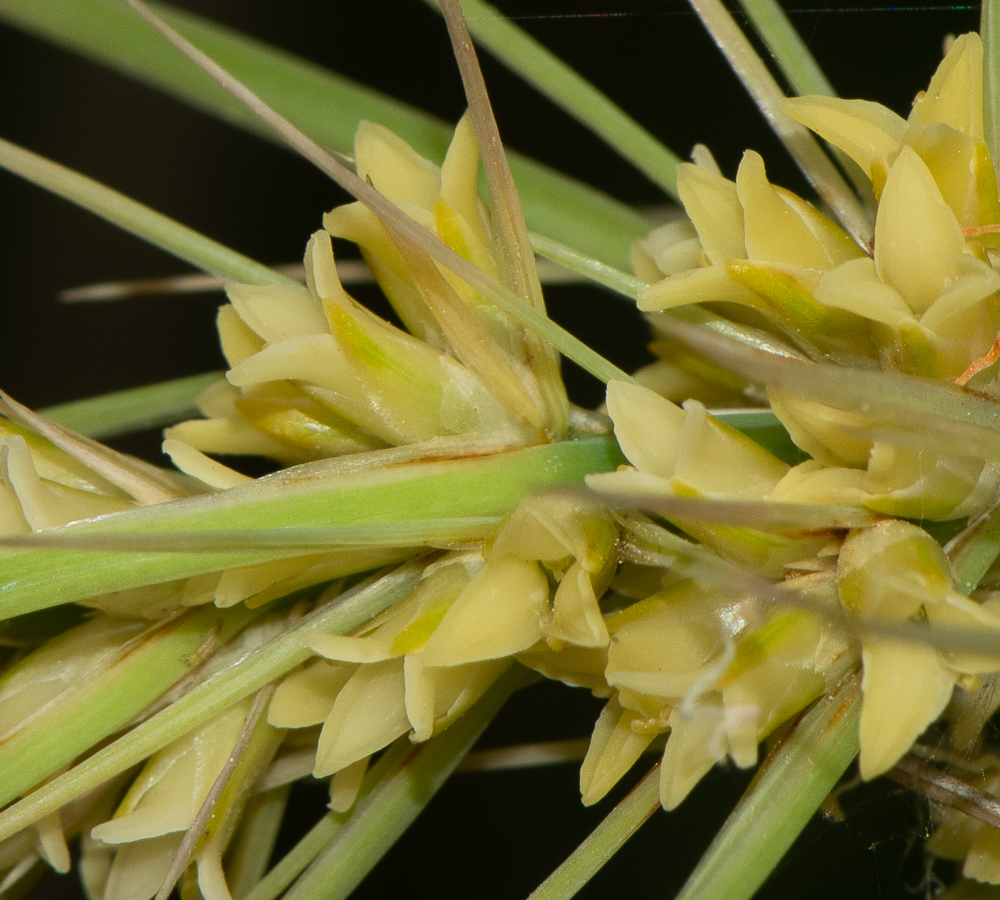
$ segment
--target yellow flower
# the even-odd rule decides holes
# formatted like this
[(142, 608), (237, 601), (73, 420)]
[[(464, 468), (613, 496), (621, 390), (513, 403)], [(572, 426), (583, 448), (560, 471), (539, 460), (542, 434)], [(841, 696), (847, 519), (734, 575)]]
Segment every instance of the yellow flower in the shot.
[(921, 734), (943, 712), (961, 675), (999, 671), (1000, 658), (935, 649), (932, 642), (934, 627), (963, 627), (1000, 633), (1000, 616), (955, 591), (946, 556), (930, 535), (916, 526), (896, 519), (848, 535), (838, 560), (837, 581), (841, 601), (863, 625), (896, 625), (912, 621), (925, 623), (929, 629), (926, 643), (906, 643), (875, 635), (862, 638), (863, 700), (860, 729), (860, 768), (863, 778), (872, 778), (891, 768)]
[(731, 591), (710, 589), (694, 581), (684, 579), (609, 617), (607, 624), (612, 636), (604, 677), (615, 692), (597, 722), (581, 772), (581, 788), (585, 804), (597, 802), (631, 766), (659, 734), (669, 733), (660, 775), (660, 799), (666, 809), (674, 809), (714, 764), (729, 756), (743, 768), (756, 764), (758, 741), (817, 697), (825, 687), (824, 670), (844, 649), (842, 641), (823, 627), (814, 614), (798, 610), (766, 610), (752, 597), (734, 598)]
[[(640, 509), (660, 496), (754, 500), (768, 499), (787, 474), (790, 467), (744, 435), (708, 414), (703, 405), (690, 400), (681, 408), (641, 386), (612, 381), (607, 390), (607, 405), (621, 449), (632, 465), (620, 467), (618, 471), (587, 476), (588, 487)], [(693, 537), (731, 559), (757, 568), (770, 576), (784, 576), (786, 566), (811, 557), (830, 540), (828, 536), (787, 537), (744, 527), (707, 523), (689, 517), (668, 515), (669, 520)]]

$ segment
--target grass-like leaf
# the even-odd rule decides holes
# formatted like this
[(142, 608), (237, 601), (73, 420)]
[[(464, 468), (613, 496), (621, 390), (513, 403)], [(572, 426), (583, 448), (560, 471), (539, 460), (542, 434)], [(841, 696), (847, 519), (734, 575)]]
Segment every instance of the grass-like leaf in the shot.
[(469, 710), (443, 732), (424, 744), (414, 746), (398, 766), (388, 772), (362, 801), (329, 843), (286, 894), (287, 900), (345, 900), (392, 845), (413, 822), (444, 783), (513, 691), (531, 682), (534, 677), (515, 665)]
[(660, 768), (658, 763), (605, 818), (564, 863), (557, 869), (530, 895), (529, 900), (565, 900), (576, 895), (603, 866), (659, 807), (659, 782)]
[(985, 138), (995, 169), (1000, 161), (1000, 2), (996, 0), (983, 0), (982, 4), (980, 33), (983, 44), (983, 78), (984, 126)]
[(92, 179), (0, 138), (0, 166), (78, 205), (207, 272), (230, 280), (256, 284), (289, 284), (291, 280), (124, 195)]
[[(547, 445), (475, 459), (417, 463), (320, 479), (311, 467), (289, 470), (222, 494), (201, 495), (153, 507), (144, 507), (65, 527), (63, 534), (100, 535), (150, 535), (221, 530), (308, 528), (501, 515), (511, 510), (525, 494), (581, 484), (585, 473), (611, 470), (623, 460), (611, 438), (598, 438)], [(104, 550), (8, 550), (0, 555), (0, 577), (6, 585), (0, 604), (2, 618), (109, 592), (302, 553), (281, 549), (234, 552), (119, 552), (112, 567)], [(342, 550), (346, 572), (364, 570), (384, 562), (362, 550)]]
[(0, 840), (34, 823), (117, 774), (144, 760), (150, 755), (301, 664), (312, 655), (304, 644), (310, 635), (320, 633), (346, 633), (370, 619), (404, 596), (418, 581), (422, 567), (410, 565), (360, 585), (304, 617), (292, 628), (189, 692), (97, 753), (41, 787), (0, 813)]
[(8, 803), (118, 729), (143, 710), (179, 679), (190, 672), (198, 657), (198, 649), (215, 629), (219, 630), (218, 638), (225, 641), (260, 613), (243, 608), (232, 615), (211, 606), (179, 615), (149, 629), (122, 645), (120, 654), (99, 672), (88, 672), (86, 678), (68, 688), (57, 701), (46, 705), (19, 728), (5, 735), (0, 748), (0, 768), (5, 774), (0, 790), (0, 804)]
[(65, 427), (92, 438), (101, 440), (148, 428), (161, 427), (198, 414), (194, 398), (223, 377), (223, 372), (210, 372), (100, 395), (38, 410), (42, 414)]
[(779, 4), (773, 0), (740, 0), (740, 5), (756, 31), (771, 53), (775, 61), (794, 92), (800, 95), (816, 94), (835, 97), (835, 91), (807, 45), (802, 39)]
[[(436, 118), (235, 31), (160, 3), (155, 10), (320, 144), (345, 153), (352, 152), (354, 134), (361, 119), (376, 121), (403, 137), (418, 153), (440, 163), (451, 137), (451, 128)], [(0, 20), (95, 59), (271, 140), (274, 136), (250, 113), (205, 76), (191, 69), (139, 21), (120, 0), (0, 0)], [(648, 232), (649, 224), (631, 209), (592, 188), (517, 154), (511, 154), (511, 167), (525, 206), (529, 227), (620, 267), (627, 266), (630, 242)]]
[(676, 900), (749, 900), (763, 883), (857, 754), (860, 707), (860, 679), (855, 675), (847, 675), (833, 692), (826, 694), (798, 721), (764, 763), (752, 784), (718, 834), (679, 894)]
[(781, 109), (782, 91), (748, 40), (719, 0), (688, 0), (773, 130), (819, 195), (835, 212), (842, 225), (862, 247), (868, 245), (874, 225), (851, 189), (813, 136), (802, 126), (790, 119)]
[(665, 318), (661, 326), (710, 359), (750, 379), (799, 397), (817, 401), (837, 409), (866, 413), (872, 417), (872, 433), (888, 442), (953, 456), (959, 446), (963, 455), (1000, 459), (1000, 405), (951, 383), (896, 373), (820, 364), (776, 355), (729, 339), (675, 318)]
[[(579, 74), (491, 6), (478, 0), (461, 0), (471, 32), (478, 42), (505, 65), (592, 131), (670, 196), (678, 200), (676, 183), (677, 167), (682, 160)], [(440, 6), (440, 0), (425, 0), (431, 5)]]

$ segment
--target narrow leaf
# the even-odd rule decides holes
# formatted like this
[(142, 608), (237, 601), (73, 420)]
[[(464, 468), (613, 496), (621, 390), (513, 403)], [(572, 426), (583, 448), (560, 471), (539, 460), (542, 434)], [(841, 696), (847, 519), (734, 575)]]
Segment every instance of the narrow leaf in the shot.
[(140, 502), (152, 504), (173, 500), (190, 494), (191, 490), (177, 474), (116, 451), (60, 425), (16, 402), (0, 390), (0, 414), (32, 430)]
[(374, 212), (385, 226), (447, 267), (470, 286), (587, 371), (606, 383), (611, 380), (632, 380), (629, 376), (550, 320), (545, 315), (444, 244), (441, 240), (418, 224), (342, 163), (264, 102), (248, 88), (168, 25), (154, 15), (150, 9), (138, 0), (127, 0), (130, 6), (194, 63), (247, 106), (291, 146)]
[(862, 247), (868, 246), (874, 226), (851, 189), (811, 133), (784, 113), (781, 108), (782, 91), (748, 40), (719, 0), (688, 0), (767, 121), (818, 194), (834, 211), (843, 226)]
[(750, 900), (789, 848), (857, 754), (860, 707), (860, 678), (856, 675), (847, 675), (835, 690), (823, 696), (794, 726), (765, 762), (747, 791), (716, 837), (679, 894), (676, 900)]
[(9, 547), (156, 553), (250, 552), (260, 550), (279, 549), (305, 552), (344, 547), (408, 547), (457, 545), (482, 540), (500, 521), (499, 516), (403, 521), (392, 521), (335, 527), (183, 531), (169, 533), (139, 534), (120, 532), (113, 534), (86, 533), (78, 529), (46, 531), (0, 537), (0, 546)]
[(659, 807), (659, 782), (660, 768), (658, 763), (608, 815), (561, 866), (557, 869), (530, 895), (529, 900), (565, 900), (576, 895), (638, 829)]
[[(679, 158), (589, 82), (491, 6), (478, 0), (461, 0), (470, 28), (478, 43), (562, 109), (586, 126), (673, 198), (677, 199), (676, 176)], [(437, 6), (439, 0), (426, 0)]]
[(536, 308), (545, 309), (521, 205), (506, 158), (495, 118), (461, 6), (458, 0), (441, 0), (441, 5), (463, 81), (489, 190), (494, 238), (497, 244), (499, 265), (506, 287)]
[(384, 576), (363, 583), (304, 617), (292, 628), (189, 692), (109, 745), (0, 813), (0, 841), (34, 823), (117, 774), (144, 760), (150, 755), (296, 667), (312, 655), (304, 643), (310, 635), (320, 633), (346, 633), (377, 615), (412, 589), (420, 578), (421, 566), (404, 566)]
[(425, 743), (414, 747), (400, 766), (385, 776), (357, 808), (334, 839), (285, 895), (288, 900), (345, 900), (374, 866), (423, 810), (500, 709), (513, 691), (530, 683), (533, 677), (516, 665), (486, 692), (476, 704), (443, 732)]
[(750, 379), (799, 397), (810, 399), (841, 410), (862, 412), (872, 417), (874, 434), (885, 440), (907, 446), (911, 444), (923, 450), (954, 455), (958, 447), (963, 455), (1000, 459), (1000, 405), (951, 383), (896, 373), (830, 365), (783, 357), (732, 341), (672, 317), (661, 320), (661, 327), (714, 361)]
[(0, 166), (84, 208), (206, 272), (231, 280), (256, 284), (289, 284), (290, 279), (208, 238), (96, 181), (0, 138)]
[(980, 34), (983, 44), (983, 81), (984, 123), (985, 138), (995, 170), (1000, 166), (1000, 0), (983, 0), (981, 12)]
[(815, 94), (836, 97), (835, 91), (810, 50), (789, 20), (785, 12), (775, 0), (740, 0), (740, 6), (767, 47), (794, 92), (799, 95)]
[[(579, 484), (587, 473), (611, 470), (623, 460), (611, 438), (600, 438), (552, 444), (475, 459), (417, 463), (317, 478), (315, 466), (292, 469), (225, 492), (197, 496), (154, 507), (145, 507), (65, 527), (64, 533), (76, 532), (83, 535), (158, 534), (223, 530), (335, 527), (456, 517), (498, 516), (508, 513), (524, 495)], [(160, 553), (121, 551), (109, 567), (107, 552), (41, 549), (0, 552), (0, 578), (6, 586), (0, 601), (1, 618), (105, 593), (293, 555), (297, 552), (279, 549), (257, 551)], [(345, 556), (347, 571), (362, 571), (382, 563), (362, 554), (352, 569), (351, 556)], [(359, 550), (337, 551), (353, 555)]]
[(223, 377), (223, 372), (210, 372), (135, 388), (127, 389), (41, 409), (39, 413), (65, 427), (91, 438), (102, 440), (144, 429), (164, 426), (198, 414), (194, 398)]
[[(440, 163), (450, 140), (451, 128), (436, 118), (252, 38), (164, 4), (154, 7), (169, 21), (325, 147), (350, 154), (357, 125), (363, 118), (378, 122), (404, 138), (421, 155)], [(266, 138), (274, 136), (257, 118), (207, 78), (192, 69), (142, 25), (119, 0), (0, 0), (0, 20), (100, 61)], [(640, 215), (621, 203), (550, 168), (515, 154), (510, 160), (531, 228), (620, 267), (628, 266), (630, 242), (645, 235), (650, 226)]]

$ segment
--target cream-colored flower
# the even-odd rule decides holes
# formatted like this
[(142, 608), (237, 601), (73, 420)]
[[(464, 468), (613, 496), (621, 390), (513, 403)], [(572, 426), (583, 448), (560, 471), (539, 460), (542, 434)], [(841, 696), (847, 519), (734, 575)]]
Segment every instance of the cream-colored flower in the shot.
[[(617, 472), (589, 475), (586, 482), (592, 489), (639, 508), (661, 496), (747, 500), (766, 500), (790, 470), (789, 466), (744, 435), (710, 415), (700, 403), (690, 400), (681, 408), (645, 388), (623, 382), (611, 382), (607, 392), (608, 411), (614, 423), (616, 437), (631, 466), (621, 466)], [(675, 525), (728, 558), (757, 568), (771, 576), (783, 576), (788, 565), (812, 557), (829, 540), (829, 536), (787, 536), (766, 533), (752, 528), (708, 523), (690, 517), (667, 515)]]
[(597, 723), (581, 773), (581, 788), (585, 804), (599, 801), (659, 734), (669, 733), (661, 768), (660, 795), (664, 808), (674, 809), (714, 764), (729, 756), (740, 766), (752, 766), (757, 760), (757, 744), (773, 729), (812, 701), (825, 688), (824, 670), (843, 647), (814, 614), (798, 610), (765, 610), (751, 596), (734, 600), (731, 592), (708, 589), (692, 579), (673, 584), (606, 620), (612, 636), (604, 677), (614, 694)]
[[(459, 435), (477, 436), (501, 445), (530, 444), (563, 436), (567, 426), (568, 406), (555, 352), (448, 271), (408, 245), (393, 239), (367, 207), (351, 203), (326, 215), (325, 230), (313, 235), (306, 252), (307, 286), (229, 285), (230, 305), (221, 309), (217, 326), (230, 367), (226, 381), (206, 391), (198, 401), (205, 419), (186, 422), (167, 430), (176, 464), (200, 478), (205, 464), (184, 451), (184, 444), (207, 453), (263, 454), (290, 463)], [(460, 121), (443, 167), (431, 165), (385, 128), (362, 122), (356, 137), (357, 172), (419, 223), (490, 276), (498, 277), (489, 223), (477, 191), (478, 149), (470, 119)], [(409, 333), (377, 317), (346, 294), (335, 271), (331, 235), (355, 241)]]
[[(565, 433), (568, 405), (554, 349), (487, 302), (448, 269), (425, 260), (393, 240), (368, 208), (359, 202), (335, 209), (323, 219), (329, 233), (357, 243), (380, 285), (410, 331), (433, 346), (450, 353), (486, 383), (499, 402), (515, 418), (556, 438)], [(383, 127), (363, 121), (355, 135), (355, 161), (358, 174), (464, 258), (494, 277), (500, 276), (490, 223), (477, 191), (479, 150), (470, 115), (460, 120), (441, 168), (416, 154), (406, 143)]]
[(946, 556), (931, 536), (917, 526), (896, 519), (850, 533), (838, 560), (837, 583), (842, 604), (866, 626), (895, 625), (910, 622), (925, 623), (929, 629), (927, 643), (908, 643), (874, 634), (862, 637), (863, 700), (860, 729), (860, 769), (863, 777), (872, 778), (892, 767), (927, 727), (941, 715), (949, 701), (956, 681), (964, 674), (1000, 671), (1000, 657), (935, 649), (932, 638), (934, 627), (966, 627), (1000, 634), (1000, 616), (955, 591)]

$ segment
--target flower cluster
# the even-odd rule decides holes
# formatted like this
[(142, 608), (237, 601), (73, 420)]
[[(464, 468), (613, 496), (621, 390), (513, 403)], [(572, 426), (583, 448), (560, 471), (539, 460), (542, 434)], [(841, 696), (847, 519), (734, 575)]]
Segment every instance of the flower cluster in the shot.
[[(659, 802), (673, 810), (717, 762), (754, 767), (760, 744), (840, 685), (845, 671), (860, 674), (859, 770), (865, 780), (893, 771), (929, 727), (943, 719), (955, 750), (974, 749), (997, 702), (1000, 579), (987, 563), (961, 561), (1000, 503), (1000, 456), (995, 443), (921, 442), (920, 423), (887, 424), (886, 417), (925, 408), (928, 391), (993, 403), (1000, 389), (992, 364), (1000, 354), (1000, 196), (983, 128), (983, 48), (976, 34), (957, 38), (907, 121), (870, 102), (799, 96), (784, 108), (856, 165), (874, 220), (870, 247), (804, 199), (769, 183), (761, 156), (748, 150), (731, 182), (704, 151), (680, 169), (678, 188), (686, 215), (635, 244), (633, 259), (662, 360), (634, 378), (609, 382), (604, 415), (570, 405), (553, 348), (360, 201), (331, 211), (305, 251), (306, 284), (230, 284), (217, 321), (228, 374), (197, 399), (203, 417), (169, 427), (163, 447), (183, 474), (163, 472), (92, 443), (4, 399), (0, 442), (0, 560), (38, 611), (59, 603), (44, 594), (44, 565), (69, 544), (81, 573), (69, 614), (32, 633), (30, 616), (14, 618), (1, 633), (16, 652), (0, 674), (1, 802), (18, 801), (1, 819), (0, 893), (41, 861), (68, 871), (68, 839), (80, 838), (82, 882), (91, 900), (147, 900), (182, 880), (182, 895), (221, 900), (244, 895), (265, 870), (246, 848), (269, 829), (290, 781), (326, 777), (339, 825), (369, 813), (372, 797), (440, 738), (467, 724), (518, 668), (589, 690), (605, 700), (580, 767), (582, 802), (597, 804), (647, 752), (660, 752)], [(364, 122), (354, 138), (357, 176), (487, 278), (509, 283), (502, 222), (478, 196), (479, 143), (471, 114), (460, 121), (441, 167), (382, 127)], [(673, 326), (678, 308), (694, 304), (795, 371), (821, 370), (883, 391), (853, 404), (696, 351)], [(946, 810), (930, 848), (965, 861), (966, 876), (1000, 884), (1000, 844), (994, 832)], [(356, 243), (400, 324), (383, 320), (348, 295), (337, 274), (333, 240)], [(708, 410), (766, 401), (792, 455)], [(262, 455), (290, 467), (256, 481), (212, 457)], [(545, 313), (532, 260), (521, 260), (522, 303)], [(971, 788), (996, 790), (998, 762), (987, 756)], [(103, 575), (86, 567), (104, 551), (123, 554)]]

